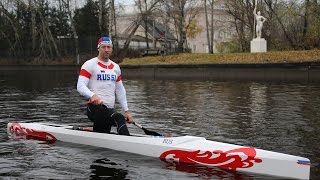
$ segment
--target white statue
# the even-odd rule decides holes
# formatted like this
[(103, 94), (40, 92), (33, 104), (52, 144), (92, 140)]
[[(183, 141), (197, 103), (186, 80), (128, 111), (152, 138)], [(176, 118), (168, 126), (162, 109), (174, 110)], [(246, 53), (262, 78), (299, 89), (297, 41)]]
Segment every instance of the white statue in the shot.
[(255, 6), (253, 13), (255, 17), (256, 23), (256, 34), (257, 38), (261, 38), (261, 35), (263, 24), (266, 20), (266, 18), (262, 16), (260, 11), (256, 12), (256, 8)]

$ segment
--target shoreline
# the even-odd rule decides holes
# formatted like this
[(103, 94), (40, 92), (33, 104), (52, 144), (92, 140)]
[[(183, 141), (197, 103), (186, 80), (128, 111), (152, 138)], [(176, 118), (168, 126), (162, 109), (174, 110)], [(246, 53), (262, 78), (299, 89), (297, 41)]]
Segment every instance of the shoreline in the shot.
[(159, 79), (190, 79), (213, 80), (223, 81), (228, 80), (234, 81), (234, 80), (257, 81), (288, 81), (311, 82), (320, 82), (320, 62), (303, 62), (301, 63), (273, 63), (257, 64), (253, 63), (243, 64), (185, 64), (175, 65), (171, 64), (161, 65), (129, 65), (121, 66), (124, 77), (134, 78)]
[[(130, 65), (120, 65), (122, 72), (122, 76), (128, 79), (188, 79), (213, 80), (235, 80), (258, 81), (288, 81), (311, 82), (320, 82), (320, 61), (311, 61), (309, 62), (272, 63), (244, 63), (208, 64), (152, 64)], [(0, 70), (10, 71), (11, 70), (36, 71), (42, 70), (45, 71), (56, 71), (65, 70), (79, 72), (81, 65), (0, 65)]]

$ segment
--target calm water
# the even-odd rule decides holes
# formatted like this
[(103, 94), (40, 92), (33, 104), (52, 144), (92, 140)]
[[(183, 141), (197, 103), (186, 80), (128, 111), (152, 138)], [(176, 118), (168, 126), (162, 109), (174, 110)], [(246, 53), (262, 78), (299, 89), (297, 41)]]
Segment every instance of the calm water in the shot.
[[(320, 179), (320, 171), (316, 164), (320, 162), (320, 84), (311, 84), (264, 82), (224, 82), (187, 80), (143, 80), (127, 79), (125, 83), (130, 108), (136, 120), (150, 129), (163, 133), (170, 133), (174, 135), (193, 135), (206, 137), (207, 139), (255, 147), (273, 151), (296, 155), (310, 158), (313, 163), (311, 170), (311, 179)], [(6, 124), (11, 121), (46, 122), (63, 124), (86, 125), (91, 124), (84, 113), (85, 101), (76, 91), (77, 71), (5, 71), (1, 70), (0, 76), (0, 179), (112, 179), (259, 179), (266, 179), (252, 174), (242, 174), (218, 170), (203, 170), (181, 167), (172, 167), (157, 159), (99, 148), (60, 142), (48, 144), (30, 140), (11, 140), (6, 133)], [(142, 133), (140, 129), (129, 124), (130, 131), (134, 133)]]

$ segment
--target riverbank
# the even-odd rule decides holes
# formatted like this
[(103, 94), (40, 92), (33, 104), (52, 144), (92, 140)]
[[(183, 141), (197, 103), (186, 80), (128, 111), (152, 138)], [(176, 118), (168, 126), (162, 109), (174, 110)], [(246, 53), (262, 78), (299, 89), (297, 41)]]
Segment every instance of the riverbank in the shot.
[(306, 50), (304, 51), (276, 51), (264, 53), (223, 53), (215, 54), (185, 53), (176, 55), (162, 56), (147, 57), (131, 59), (127, 58), (120, 64), (125, 65), (137, 65), (162, 64), (250, 64), (287, 63), (292, 63), (315, 62), (320, 62), (320, 50)]
[[(197, 53), (185, 53), (173, 55), (159, 56), (150, 56), (135, 58), (125, 58), (121, 63), (117, 62), (121, 65), (135, 65), (166, 64), (249, 64), (257, 64), (280, 63), (292, 63), (315, 62), (320, 62), (320, 49), (318, 50), (287, 51), (275, 51), (263, 53), (219, 53), (215, 54)], [(51, 60), (38, 58), (32, 61), (28, 62), (19, 61), (19, 65), (75, 65), (76, 61), (75, 57), (63, 57), (63, 58)], [(0, 66), (5, 65), (17, 65), (17, 61), (12, 59), (8, 59), (0, 58)], [(83, 55), (83, 53), (80, 57), (80, 64), (91, 58), (96, 55), (89, 54)]]
[(119, 65), (121, 65), (124, 77), (150, 79), (191, 79), (214, 80), (222, 81), (227, 80), (236, 81), (240, 80), (251, 81), (285, 81), (314, 82), (320, 82), (320, 50), (310, 50), (306, 51), (278, 51), (263, 53), (230, 53), (208, 54), (186, 54), (188, 53), (176, 55), (147, 57), (131, 59), (126, 59)]
[[(242, 80), (247, 81), (294, 81), (310, 83), (311, 82), (320, 82), (320, 62), (298, 62), (294, 63), (265, 63), (227, 64), (159, 64), (127, 65), (121, 65), (123, 79), (178, 79), (201, 80), (214, 80), (223, 81), (227, 80), (236, 81)], [(44, 66), (34, 65), (20, 66), (10, 65), (4, 66), (0, 66), (0, 71), (11, 71), (13, 72), (18, 71), (21, 73), (28, 73), (36, 71), (43, 71), (43, 73), (47, 73), (50, 71), (62, 72), (63, 71), (68, 71), (74, 74), (78, 74), (81, 65), (42, 65)]]
[(184, 64), (177, 65), (175, 64), (171, 65), (169, 64), (145, 65), (122, 65), (122, 73), (124, 77), (132, 78), (151, 79), (187, 79), (214, 80), (223, 81), (227, 80), (236, 81), (240, 80), (249, 81), (296, 81), (309, 83), (310, 82), (320, 82), (320, 62), (300, 62), (295, 63), (273, 63), (261, 64), (257, 63), (237, 64)]
[[(184, 54), (165, 56), (160, 56), (126, 59), (120, 63), (122, 70), (123, 79), (143, 78), (141, 79), (191, 79), (214, 80), (233, 80), (266, 81), (287, 81), (320, 82), (320, 50), (312, 50), (310, 51), (288, 51), (260, 53), (243, 53), (221, 54)], [(22, 65), (0, 65), (0, 70), (22, 70), (27, 71), (42, 70), (46, 71), (50, 70), (59, 71), (64, 70), (78, 72), (82, 63), (78, 65), (64, 62), (63, 64), (53, 63), (49, 63), (40, 65), (34, 64)]]

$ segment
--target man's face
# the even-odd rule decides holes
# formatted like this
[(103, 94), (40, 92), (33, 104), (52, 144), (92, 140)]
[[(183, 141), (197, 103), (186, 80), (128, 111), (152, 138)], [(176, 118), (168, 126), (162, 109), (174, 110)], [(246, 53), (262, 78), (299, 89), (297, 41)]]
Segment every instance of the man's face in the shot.
[(109, 58), (110, 54), (111, 54), (113, 49), (112, 50), (112, 45), (106, 44), (102, 44), (99, 48), (98, 50), (99, 54), (99, 56), (105, 59)]

